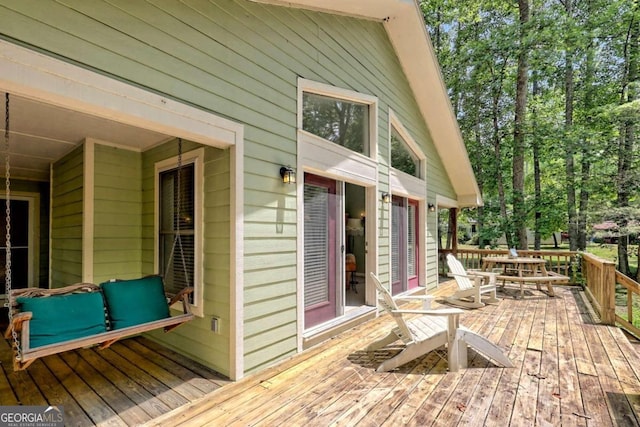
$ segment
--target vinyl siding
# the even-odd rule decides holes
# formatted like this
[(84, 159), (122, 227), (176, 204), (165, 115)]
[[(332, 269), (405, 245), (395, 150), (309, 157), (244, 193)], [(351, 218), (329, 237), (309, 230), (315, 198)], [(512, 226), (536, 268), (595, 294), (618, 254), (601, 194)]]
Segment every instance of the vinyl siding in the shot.
[[(205, 147), (203, 171), (204, 177), (203, 212), (202, 224), (204, 228), (203, 267), (203, 317), (198, 317), (187, 325), (177, 329), (168, 334), (157, 331), (150, 334), (153, 338), (167, 346), (187, 354), (194, 359), (213, 367), (224, 375), (230, 375), (229, 369), (230, 357), (229, 350), (231, 317), (229, 304), (230, 262), (230, 160), (229, 151)], [(177, 156), (178, 143), (174, 140), (142, 153), (142, 262), (144, 274), (163, 273), (154, 269), (154, 262), (156, 257), (154, 216), (155, 206), (155, 166), (158, 162)], [(219, 318), (220, 333), (214, 335), (210, 329), (212, 316)], [(187, 153), (201, 146), (188, 141), (183, 141), (183, 153)]]
[[(391, 107), (426, 154), (430, 199), (437, 194), (455, 198), (409, 86), (382, 23), (254, 3), (243, 0), (187, 0), (183, 2), (152, 0), (147, 2), (66, 0), (62, 2), (31, 0), (0, 0), (0, 34), (54, 55), (245, 124), (244, 157), (244, 231), (244, 373), (255, 372), (297, 351), (296, 276), (296, 238), (297, 204), (294, 188), (282, 186), (278, 172), (281, 165), (296, 165), (297, 78), (301, 77), (378, 97), (379, 191), (388, 190), (388, 112)], [(223, 250), (229, 243), (229, 224), (224, 225), (226, 206), (209, 206), (206, 213), (219, 222), (205, 228), (206, 311), (229, 319), (229, 254)], [(223, 322), (223, 335), (212, 335), (205, 320), (180, 329), (174, 345), (218, 367), (229, 362), (228, 322)], [(143, 273), (152, 271), (149, 161), (170, 155), (161, 147), (143, 154)], [(378, 265), (383, 276), (389, 271), (388, 207), (384, 206)], [(215, 201), (205, 200), (206, 205), (231, 198), (224, 174), (211, 172), (206, 185), (215, 188)], [(427, 277), (434, 277), (437, 265), (429, 259)], [(428, 255), (435, 257), (435, 238), (430, 237)], [(224, 162), (228, 166), (228, 153), (223, 152)], [(428, 224), (435, 234), (435, 221)]]
[(138, 278), (142, 276), (141, 249), (142, 204), (141, 153), (105, 145), (94, 144), (94, 188), (93, 192), (94, 204), (93, 281), (99, 283), (113, 278), (124, 279)]
[(83, 178), (84, 166), (84, 146), (80, 146), (63, 158), (53, 164), (52, 181), (51, 224), (51, 287), (55, 288), (77, 283), (82, 281), (82, 257), (83, 241), (82, 237), (83, 217), (83, 196), (84, 182)]

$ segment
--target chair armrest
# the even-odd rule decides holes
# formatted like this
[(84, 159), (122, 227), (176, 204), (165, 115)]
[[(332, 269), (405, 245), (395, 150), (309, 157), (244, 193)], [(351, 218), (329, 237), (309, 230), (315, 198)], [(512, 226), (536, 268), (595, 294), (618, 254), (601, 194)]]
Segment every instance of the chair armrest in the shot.
[(455, 308), (443, 308), (445, 309), (423, 310), (393, 310), (392, 313), (405, 314), (421, 314), (426, 315), (445, 316), (449, 316), (463, 314), (464, 312), (463, 310)]
[(173, 296), (169, 302), (169, 307), (178, 302), (181, 301), (183, 302), (183, 309), (185, 313), (185, 315), (188, 311), (188, 295), (194, 292), (194, 288), (192, 287), (187, 287), (182, 290)]
[(432, 300), (436, 298), (435, 296), (431, 295), (412, 295), (408, 296), (399, 296), (393, 298), (396, 300)]
[(497, 276), (501, 273), (493, 272), (473, 271), (466, 274), (452, 273), (448, 273), (448, 276), (453, 277), (464, 277), (474, 281), (475, 286), (480, 286), (485, 279), (489, 279), (489, 284), (495, 284)]
[(423, 309), (427, 310), (431, 309), (431, 305), (432, 303), (436, 298), (435, 296), (431, 295), (414, 295), (410, 296), (402, 296), (394, 298), (395, 300), (418, 301), (422, 301)]
[[(467, 270), (467, 273), (471, 275), (488, 276), (499, 274), (497, 271), (474, 270), (473, 270)], [(495, 269), (501, 271), (503, 271), (500, 269)]]
[(20, 332), (22, 329), (22, 324), (26, 321), (32, 320), (32, 312), (22, 312), (14, 315), (12, 322), (6, 330), (5, 333), (5, 338), (10, 339), (13, 331)]
[(472, 279), (476, 277), (475, 275), (466, 274), (454, 273), (450, 272), (446, 275), (449, 277), (462, 277)]

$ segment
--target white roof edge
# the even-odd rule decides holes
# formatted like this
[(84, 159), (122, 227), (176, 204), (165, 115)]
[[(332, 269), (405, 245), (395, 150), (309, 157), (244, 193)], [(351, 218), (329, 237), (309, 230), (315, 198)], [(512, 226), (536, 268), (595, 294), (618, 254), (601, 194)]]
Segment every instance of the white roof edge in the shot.
[(438, 153), (459, 200), (465, 199), (464, 205), (475, 206), (482, 206), (482, 199), (460, 130), (450, 102), (442, 74), (423, 20), (422, 14), (415, 0), (251, 0), (260, 3), (312, 10), (384, 22), (385, 28), (398, 57), (432, 137)]

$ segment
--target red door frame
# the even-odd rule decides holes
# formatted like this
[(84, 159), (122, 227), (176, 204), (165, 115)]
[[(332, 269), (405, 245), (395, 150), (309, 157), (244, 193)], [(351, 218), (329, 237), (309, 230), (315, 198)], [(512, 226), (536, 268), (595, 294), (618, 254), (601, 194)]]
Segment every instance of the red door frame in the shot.
[(408, 199), (408, 206), (413, 206), (415, 210), (414, 226), (415, 234), (415, 258), (414, 262), (415, 266), (415, 275), (408, 275), (407, 279), (408, 285), (408, 289), (413, 289), (419, 287), (420, 256), (420, 243), (419, 236), (420, 238), (419, 225), (420, 224), (419, 217), (419, 202), (416, 200)]
[[(419, 228), (419, 201), (398, 196), (393, 196), (392, 201), (392, 206), (399, 206), (403, 215), (399, 218), (398, 229), (397, 231), (399, 240), (398, 257), (399, 255), (398, 264), (400, 269), (399, 280), (392, 283), (392, 294), (398, 294), (410, 289), (413, 289), (419, 286), (420, 253)], [(415, 275), (408, 276), (408, 216), (407, 214), (409, 206), (413, 206), (415, 210), (415, 216), (414, 221), (416, 245), (415, 252)], [(391, 267), (393, 269), (393, 262)]]
[(316, 303), (310, 306), (305, 306), (305, 329), (332, 319), (336, 317), (337, 313), (336, 288), (337, 283), (336, 276), (336, 260), (337, 250), (336, 246), (337, 228), (336, 196), (336, 182), (337, 181), (308, 173), (304, 174), (304, 185), (308, 184), (325, 188), (331, 196), (332, 193), (335, 197), (329, 197), (327, 209), (328, 213), (327, 230), (329, 234), (327, 251), (328, 257), (327, 263), (328, 267), (327, 284), (327, 300)]

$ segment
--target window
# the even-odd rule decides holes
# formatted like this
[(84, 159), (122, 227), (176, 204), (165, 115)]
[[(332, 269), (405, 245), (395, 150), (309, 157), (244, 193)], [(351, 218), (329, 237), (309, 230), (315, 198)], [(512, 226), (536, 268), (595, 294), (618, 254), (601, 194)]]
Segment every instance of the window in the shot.
[(302, 128), (306, 131), (344, 147), (367, 156), (369, 155), (369, 105), (313, 93), (303, 92), (303, 113)]
[[(167, 292), (174, 293), (181, 290), (188, 284), (194, 288), (191, 298), (192, 312), (199, 316), (203, 316), (203, 268), (202, 264), (203, 240), (203, 187), (204, 177), (203, 173), (204, 149), (200, 148), (184, 153), (182, 157), (182, 168), (177, 167), (178, 157), (169, 158), (155, 164), (155, 207), (155, 271), (163, 276)], [(182, 170), (179, 177), (177, 169)], [(179, 246), (182, 242), (182, 252)], [(180, 240), (175, 239), (179, 234)]]
[(164, 277), (165, 286), (168, 292), (175, 294), (187, 286), (193, 286), (194, 282), (195, 230), (196, 219), (195, 204), (195, 176), (193, 163), (181, 167), (162, 172), (159, 177), (160, 187), (160, 198), (159, 202), (160, 212), (159, 248), (160, 272)]
[(395, 127), (392, 127), (391, 134), (391, 163), (392, 167), (408, 174), (419, 178), (419, 168), (420, 162), (416, 155), (409, 148), (405, 141), (398, 132)]

